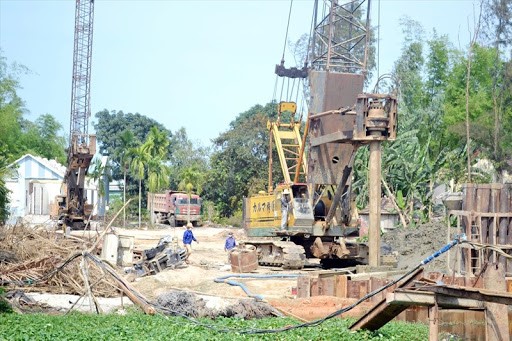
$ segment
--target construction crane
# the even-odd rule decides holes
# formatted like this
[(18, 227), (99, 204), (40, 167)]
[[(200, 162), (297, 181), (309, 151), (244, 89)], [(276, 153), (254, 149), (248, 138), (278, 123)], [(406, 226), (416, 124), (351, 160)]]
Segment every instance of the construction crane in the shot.
[(67, 153), (67, 166), (60, 194), (57, 198), (59, 224), (75, 229), (85, 229), (92, 211), (92, 205), (88, 205), (84, 188), (86, 176), (92, 159), (96, 151), (96, 136), (88, 133), (89, 118), (91, 113), (90, 102), (91, 66), (93, 34), (94, 0), (76, 0), (73, 61), (70, 126), (70, 138)]
[[(296, 68), (287, 69), (284, 65), (284, 51), (281, 64), (276, 65), (275, 73), (280, 77), (309, 80), (309, 112), (303, 137), (299, 132), (300, 122), (294, 120), (296, 105), (292, 102), (283, 101), (278, 103), (278, 121), (268, 123), (270, 138), (269, 158), (270, 162), (273, 143), (276, 147), (285, 181), (273, 189), (270, 163), (269, 168), (269, 191), (247, 199), (244, 203), (244, 223), (249, 237), (266, 237), (267, 239), (254, 239), (247, 242), (258, 247), (260, 264), (275, 265), (291, 268), (303, 267), (306, 258), (320, 258), (324, 267), (350, 265), (356, 263), (369, 264), (369, 248), (366, 244), (349, 241), (345, 238), (357, 228), (350, 227), (351, 213), (351, 174), (356, 151), (361, 145), (396, 139), (396, 97), (390, 94), (367, 94), (362, 92), (366, 77), (370, 35), (370, 0), (339, 1), (335, 0), (316, 0), (306, 65), (300, 69)], [(287, 219), (287, 227), (283, 229), (281, 199), (287, 193), (291, 193), (291, 204)], [(284, 110), (292, 114), (292, 122), (284, 124), (279, 121)]]

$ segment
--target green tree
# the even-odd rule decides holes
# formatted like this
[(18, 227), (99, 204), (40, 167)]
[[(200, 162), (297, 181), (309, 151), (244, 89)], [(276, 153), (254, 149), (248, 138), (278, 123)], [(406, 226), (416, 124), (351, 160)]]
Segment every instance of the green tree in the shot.
[(62, 164), (66, 164), (67, 158), (65, 151), (66, 142), (65, 138), (58, 133), (62, 130), (62, 125), (57, 121), (55, 117), (49, 114), (45, 114), (38, 117), (34, 123), (24, 119), (21, 121), (22, 131), (21, 142), (23, 146), (23, 153), (30, 153), (50, 159), (55, 159)]
[(20, 87), (18, 77), (19, 73), (26, 71), (26, 67), (14, 65), (8, 66), (6, 58), (2, 56), (2, 52), (0, 49), (0, 225), (4, 223), (8, 217), (9, 213), (9, 191), (6, 186), (5, 179), (8, 173), (7, 165), (14, 160), (16, 156), (21, 155), (22, 148), (19, 142), (21, 134), (20, 122), (24, 109), (23, 102), (16, 92)]
[(144, 180), (146, 173), (146, 165), (150, 159), (150, 155), (145, 151), (142, 145), (137, 147), (136, 147), (131, 150), (131, 154), (132, 156), (130, 166), (130, 170), (135, 178), (139, 181), (139, 191), (138, 196), (139, 200), (138, 211), (138, 223), (139, 229), (141, 226), (141, 219), (142, 197), (142, 181)]
[[(469, 79), (469, 123), (472, 143), (472, 147), (469, 152), (476, 156), (488, 158), (500, 169), (500, 162), (505, 161), (502, 153), (495, 154), (494, 140), (488, 136), (494, 136), (495, 128), (495, 112), (493, 91), (496, 82), (503, 85), (504, 79), (497, 79), (488, 71), (494, 68), (495, 63), (500, 63), (502, 68), (506, 66), (497, 57), (497, 51), (493, 48), (475, 45), (472, 55), (471, 68), (471, 75)], [(444, 107), (445, 111), (444, 121), (447, 131), (448, 142), (453, 149), (464, 144), (466, 132), (465, 125), (465, 108), (466, 98), (465, 87), (467, 79), (467, 61), (466, 57), (460, 57), (456, 62), (449, 76), (445, 97)], [(512, 111), (505, 109), (503, 118), (512, 119)], [(498, 146), (502, 149), (506, 144), (500, 141)]]
[[(142, 144), (150, 133), (152, 128), (155, 127), (160, 131), (165, 133), (168, 139), (172, 137), (172, 133), (161, 124), (154, 120), (138, 113), (128, 113), (126, 114), (122, 111), (108, 111), (106, 109), (95, 114), (97, 121), (94, 125), (99, 145), (99, 149), (100, 153), (111, 156), (112, 164), (112, 175), (114, 179), (119, 180), (123, 178), (124, 168), (122, 164), (122, 156), (127, 154), (127, 150), (133, 146)], [(127, 135), (126, 131), (130, 131), (131, 135), (127, 140), (120, 137), (123, 135)]]
[[(269, 136), (267, 128), (267, 122), (269, 118), (276, 119), (276, 103), (270, 103), (265, 106), (257, 105), (247, 111), (240, 114), (230, 124), (229, 130), (221, 134), (213, 141), (215, 148), (210, 159), (211, 169), (206, 178), (204, 189), (204, 197), (209, 200), (215, 202), (216, 209), (223, 218), (231, 216), (242, 207), (242, 198), (266, 189), (264, 185), (268, 178), (268, 150)], [(278, 162), (274, 162), (273, 174), (276, 181), (282, 178)], [(278, 159), (274, 153), (274, 160)]]
[[(168, 150), (169, 140), (165, 131), (161, 131), (154, 125), (150, 130), (145, 142), (141, 147), (143, 151), (147, 154), (149, 158), (147, 163), (148, 185), (149, 193), (155, 193), (169, 186), (169, 176), (170, 172), (169, 168), (165, 163), (168, 158)], [(148, 208), (152, 215), (153, 210), (152, 200), (148, 202)], [(149, 223), (153, 223), (152, 216)]]
[(177, 189), (181, 180), (181, 175), (187, 168), (193, 168), (202, 173), (205, 174), (209, 171), (209, 159), (210, 153), (209, 149), (201, 146), (196, 146), (188, 137), (185, 128), (182, 127), (175, 132), (170, 140), (170, 148), (171, 152), (170, 159), (170, 188)]
[(25, 67), (16, 64), (8, 65), (6, 58), (2, 56), (2, 52), (0, 49), (0, 140), (0, 151), (7, 160), (14, 160), (17, 156), (21, 156), (23, 149), (20, 143), (20, 138), (22, 134), (20, 123), (25, 110), (23, 100), (18, 96), (17, 91), (20, 87), (19, 79), (19, 75), (27, 71)]
[[(137, 142), (135, 141), (134, 134), (129, 130), (125, 130), (119, 135), (120, 141), (119, 148), (115, 149), (115, 154), (113, 158), (118, 161), (118, 163), (123, 173), (123, 205), (127, 204), (126, 203), (127, 176), (130, 166), (132, 155), (130, 152), (136, 146)], [(123, 227), (127, 226), (126, 225), (126, 207), (123, 207)]]
[(190, 223), (190, 212), (191, 196), (195, 188), (198, 195), (202, 190), (202, 186), (204, 182), (204, 174), (195, 167), (191, 167), (189, 168), (185, 168), (182, 172), (180, 176), (180, 181), (178, 189), (186, 192), (188, 196), (188, 206), (187, 219), (187, 223)]
[(9, 214), (9, 191), (6, 186), (5, 178), (9, 173), (8, 167), (8, 162), (6, 158), (2, 155), (0, 155), (0, 226), (3, 225), (8, 218)]

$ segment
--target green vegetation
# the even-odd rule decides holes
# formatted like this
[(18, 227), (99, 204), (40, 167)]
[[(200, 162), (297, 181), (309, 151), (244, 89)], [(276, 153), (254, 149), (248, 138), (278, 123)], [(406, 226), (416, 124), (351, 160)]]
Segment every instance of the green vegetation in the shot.
[(5, 177), (9, 171), (6, 166), (28, 152), (49, 159), (55, 159), (62, 163), (66, 161), (65, 146), (65, 139), (62, 134), (62, 126), (51, 114), (44, 114), (40, 116), (33, 122), (23, 118), (27, 111), (24, 106), (23, 100), (19, 97), (17, 92), (20, 88), (19, 75), (29, 72), (27, 68), (15, 63), (9, 65), (0, 48), (0, 226), (7, 219), (9, 202), (8, 197), (8, 191), (5, 184)]
[[(428, 327), (424, 325), (396, 322), (392, 322), (375, 332), (363, 331), (352, 333), (347, 328), (353, 320), (347, 319), (332, 319), (316, 327), (301, 328), (276, 334), (267, 334), (245, 335), (234, 332), (225, 333), (197, 325), (179, 317), (149, 316), (138, 313), (130, 313), (124, 316), (116, 315), (90, 315), (74, 313), (66, 316), (30, 315), (20, 315), (14, 314), (0, 315), (0, 340), (7, 340), (249, 340), (335, 340), (407, 340), (411, 341), (428, 339)], [(297, 324), (295, 320), (287, 318), (268, 318), (257, 320), (244, 320), (232, 318), (220, 318), (215, 320), (201, 319), (200, 322), (220, 329), (229, 328), (240, 330), (280, 328)]]
[[(445, 35), (439, 36), (435, 30), (427, 37), (420, 24), (407, 18), (402, 20), (404, 40), (400, 57), (395, 63), (391, 84), (387, 84), (388, 89), (398, 88), (399, 108), (399, 129), (396, 141), (384, 144), (382, 161), (383, 193), (389, 197), (394, 197), (408, 224), (415, 224), (414, 220), (425, 221), (432, 217), (433, 207), (432, 193), (434, 186), (454, 180), (456, 190), (460, 190), (460, 185), (469, 181), (479, 183), (502, 180), (503, 170), (510, 170), (512, 149), (512, 108), (505, 103), (512, 103), (511, 79), (512, 57), (505, 52), (512, 44), (512, 5), (499, 5), (500, 1), (487, 1), (483, 15), (488, 25), (485, 32), (491, 36), (500, 35), (499, 44), (482, 38), (467, 51), (455, 49)], [(368, 151), (366, 146), (358, 152), (354, 168), (355, 172), (354, 189), (359, 207), (365, 207), (368, 201), (367, 175), (368, 171)], [(479, 160), (491, 161), (495, 172), (486, 172), (476, 166)], [(468, 101), (468, 116), (466, 112), (466, 97)], [(466, 166), (469, 158), (471, 167)], [(468, 64), (471, 68), (468, 74)]]
[(5, 289), (0, 287), (0, 317), (4, 314), (12, 313), (13, 312), (12, 308), (9, 303), (4, 297)]

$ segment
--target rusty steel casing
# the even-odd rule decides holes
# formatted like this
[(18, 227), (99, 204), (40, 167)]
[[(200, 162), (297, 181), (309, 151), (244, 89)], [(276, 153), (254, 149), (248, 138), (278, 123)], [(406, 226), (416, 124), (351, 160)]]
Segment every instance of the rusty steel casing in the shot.
[[(309, 133), (310, 145), (310, 155), (308, 167), (308, 182), (319, 184), (339, 184), (343, 170), (348, 163), (355, 149), (354, 145), (347, 143), (340, 143), (336, 140), (327, 142), (334, 139), (352, 140), (355, 123), (355, 114), (334, 114), (323, 116), (311, 122)], [(311, 99), (310, 112), (317, 113), (348, 107), (355, 105), (358, 94), (362, 92), (364, 80), (364, 76), (359, 74), (339, 73), (328, 73), (324, 71), (315, 71), (310, 71)], [(318, 141), (312, 145), (311, 141)]]

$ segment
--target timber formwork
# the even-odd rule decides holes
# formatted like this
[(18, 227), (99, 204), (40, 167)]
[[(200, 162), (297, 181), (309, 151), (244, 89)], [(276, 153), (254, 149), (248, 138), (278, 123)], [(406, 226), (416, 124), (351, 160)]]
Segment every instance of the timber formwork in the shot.
[[(454, 233), (465, 233), (468, 241), (492, 246), (494, 248), (476, 249), (468, 244), (464, 244), (458, 249), (451, 251), (448, 257), (448, 270), (457, 272), (469, 277), (478, 276), (484, 269), (486, 263), (500, 263), (505, 270), (507, 278), (512, 276), (512, 259), (508, 259), (499, 254), (498, 249), (512, 256), (512, 184), (465, 184), (464, 190), (462, 210), (449, 210), (448, 215), (448, 240), (452, 239)], [(455, 220), (455, 227), (451, 226)]]

